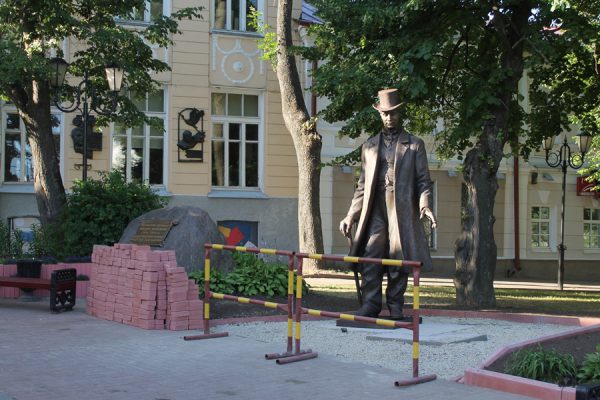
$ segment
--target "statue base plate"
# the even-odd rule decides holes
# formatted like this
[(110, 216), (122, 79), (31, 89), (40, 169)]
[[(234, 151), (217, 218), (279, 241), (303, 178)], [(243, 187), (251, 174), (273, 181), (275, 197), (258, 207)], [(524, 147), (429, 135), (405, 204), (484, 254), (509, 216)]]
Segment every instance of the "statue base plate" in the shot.
[[(360, 328), (389, 330), (402, 329), (398, 327), (392, 327), (363, 322), (359, 321), (354, 321), (338, 319), (336, 321), (336, 326), (341, 327)], [(412, 317), (408, 316), (401, 321), (404, 322), (412, 322)], [(422, 324), (422, 317), (419, 317), (419, 324)], [(381, 319), (386, 319), (385, 317)]]

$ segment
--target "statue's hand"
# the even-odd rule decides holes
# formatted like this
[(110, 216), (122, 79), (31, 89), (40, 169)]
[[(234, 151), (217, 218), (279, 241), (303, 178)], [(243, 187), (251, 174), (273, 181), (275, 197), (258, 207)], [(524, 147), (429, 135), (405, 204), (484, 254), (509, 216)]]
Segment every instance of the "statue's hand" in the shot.
[(433, 228), (434, 230), (437, 226), (437, 222), (435, 217), (432, 211), (428, 208), (424, 208), (421, 210), (420, 219), (423, 219), (425, 216), (431, 223), (432, 230)]
[(347, 216), (340, 222), (339, 228), (340, 232), (346, 237), (350, 237), (350, 235), (351, 229), (354, 223), (354, 222), (352, 218), (353, 217)]

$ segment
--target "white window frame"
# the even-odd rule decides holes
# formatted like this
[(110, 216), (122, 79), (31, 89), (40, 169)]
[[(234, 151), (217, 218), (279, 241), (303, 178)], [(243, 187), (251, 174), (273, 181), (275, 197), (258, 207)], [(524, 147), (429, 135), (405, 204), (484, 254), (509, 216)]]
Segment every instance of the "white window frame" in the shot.
[[(146, 0), (145, 3), (144, 14), (143, 19), (131, 19), (130, 16), (123, 16), (125, 17), (118, 16), (117, 19), (120, 22), (128, 24), (142, 24), (146, 25), (151, 23), (151, 0)], [(171, 0), (163, 0), (163, 11), (162, 9), (163, 16), (171, 16)]]
[[(210, 167), (210, 182), (212, 190), (223, 191), (263, 191), (264, 161), (264, 128), (263, 105), (264, 97), (261, 92), (245, 91), (225, 90), (227, 91), (214, 91), (210, 94), (212, 103), (212, 94), (234, 94), (258, 96), (258, 117), (233, 116), (223, 115), (212, 115), (210, 123), (211, 134), (210, 147), (210, 158), (211, 162)], [(245, 183), (246, 173), (246, 155), (245, 146), (241, 145), (245, 143), (246, 124), (254, 124), (258, 125), (258, 166), (257, 171), (258, 175), (257, 180), (258, 186), (229, 186), (229, 163), (228, 146), (224, 145), (224, 180), (226, 184), (222, 186), (213, 185), (212, 180), (213, 163), (212, 162), (212, 147), (214, 139), (213, 128), (214, 124), (224, 124), (224, 136), (222, 141), (226, 144), (230, 141), (228, 137), (229, 132), (228, 123), (239, 123), (241, 127), (239, 143), (241, 155), (240, 165), (240, 181)], [(227, 110), (227, 103), (224, 108)], [(242, 164), (245, 168), (241, 168)]]
[[(552, 237), (553, 239), (552, 231), (553, 233), (552, 214), (552, 208), (546, 205), (534, 205), (530, 207), (529, 217), (530, 225), (529, 246), (534, 250), (551, 250), (553, 243)], [(538, 243), (541, 236), (540, 229), (542, 223), (547, 223), (548, 229), (548, 246), (535, 246), (533, 241), (534, 235), (538, 235)], [(535, 208), (544, 208), (548, 209), (548, 219), (539, 218), (535, 219), (532, 217), (533, 209)], [(538, 224), (538, 233), (536, 234), (534, 233), (533, 228), (534, 224)]]
[[(586, 246), (585, 239), (585, 226), (588, 225), (590, 226), (590, 235), (591, 233), (591, 226), (595, 224), (598, 228), (599, 232), (600, 232), (600, 220), (588, 219), (583, 218), (583, 237), (584, 241), (583, 242), (583, 246), (584, 250), (600, 250), (600, 237), (598, 238), (597, 242), (597, 246), (594, 247), (590, 246)], [(586, 207), (584, 207), (583, 210), (590, 210), (590, 214), (595, 210), (599, 210), (598, 208)]]
[[(163, 94), (163, 112), (149, 111), (142, 111), (149, 117), (159, 118), (163, 120), (163, 151), (162, 184), (149, 183), (150, 175), (150, 138), (151, 140), (150, 131), (151, 127), (147, 124), (143, 124), (143, 155), (142, 178), (142, 183), (151, 185), (154, 188), (159, 189), (167, 186), (168, 166), (168, 115), (167, 88), (162, 86)], [(110, 159), (111, 169), (116, 167), (113, 163), (114, 140), (115, 136), (120, 137), (125, 137), (127, 146), (126, 152), (127, 156), (125, 166), (126, 175), (125, 178), (126, 182), (132, 182), (132, 159), (131, 155), (132, 145), (132, 127), (125, 128), (125, 135), (115, 135), (115, 122), (110, 124), (111, 139), (110, 144)], [(148, 97), (146, 94), (146, 105)]]
[[(226, 0), (226, 16), (225, 27), (221, 28), (217, 28), (215, 25), (216, 11), (216, 7), (215, 0), (211, 0), (211, 25), (214, 30), (223, 31), (246, 32), (256, 34), (256, 32), (246, 30), (248, 17), (246, 13), (247, 3), (248, 0)], [(233, 29), (232, 13), (232, 4), (235, 2), (239, 3), (240, 17), (239, 25), (240, 29)], [(264, 0), (257, 0), (257, 11), (264, 19), (265, 9)]]
[[(12, 104), (3, 103), (0, 115), (2, 119), (0, 126), (0, 183), (11, 185), (24, 185), (33, 183), (34, 165), (33, 154), (31, 159), (32, 167), (32, 180), (25, 180), (26, 176), (26, 168), (20, 168), (20, 175), (18, 181), (5, 181), (5, 160), (6, 154), (5, 150), (6, 132), (6, 123), (8, 114), (16, 114), (19, 118), (19, 123), (20, 141), (22, 145), (27, 143), (27, 133), (24, 121), (20, 118), (18, 108)], [(59, 148), (58, 150), (60, 171), (63, 172), (64, 156), (64, 114), (56, 109), (52, 108), (51, 115), (57, 117), (59, 121), (58, 140)], [(26, 153), (22, 147), (20, 158), (20, 166), (27, 165)]]

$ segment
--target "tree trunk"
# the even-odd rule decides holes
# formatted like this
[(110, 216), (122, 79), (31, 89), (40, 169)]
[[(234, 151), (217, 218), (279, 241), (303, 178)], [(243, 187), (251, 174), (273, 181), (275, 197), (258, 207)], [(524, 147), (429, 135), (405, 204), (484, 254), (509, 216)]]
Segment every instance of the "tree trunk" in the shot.
[(22, 90), (13, 90), (14, 98), (12, 99), (18, 106), (19, 114), (26, 126), (28, 141), (31, 149), (34, 173), (34, 184), (35, 194), (41, 221), (45, 225), (55, 220), (60, 213), (65, 203), (65, 191), (60, 171), (58, 156), (52, 132), (52, 123), (50, 109), (50, 97), (48, 87), (46, 83), (39, 84), (35, 81), (26, 93)]
[(490, 137), (494, 130), (491, 126), (485, 129), (491, 132), (484, 132), (484, 136), (477, 147), (469, 151), (465, 159), (463, 175), (467, 191), (467, 197), (465, 207), (463, 211), (463, 221), (462, 232), (455, 245), (455, 252), (456, 270), (454, 280), (456, 291), (456, 299), (459, 306), (471, 308), (484, 308), (495, 307), (495, 296), (493, 284), (496, 262), (497, 250), (493, 232), (495, 220), (493, 211), (495, 198), (498, 187), (496, 173), (502, 153), (494, 155), (496, 160), (492, 161), (488, 159), (490, 148), (486, 142), (496, 140)]
[[(315, 123), (311, 119), (305, 105), (295, 58), (288, 49), (292, 46), (292, 8), (293, 0), (278, 0), (277, 27), (278, 46), (277, 63), (277, 70), (282, 102), (282, 112), (285, 124), (292, 137), (297, 157), (299, 178), (298, 203), (299, 244), (301, 252), (314, 253), (323, 253), (323, 242), (320, 209), (320, 157), (322, 145), (322, 139), (316, 130)], [(304, 274), (316, 273), (319, 266), (316, 260), (308, 260), (304, 261)]]
[(482, 308), (495, 307), (496, 302), (493, 284), (496, 264), (497, 249), (493, 232), (495, 219), (493, 209), (498, 186), (496, 174), (502, 159), (505, 143), (517, 137), (510, 130), (510, 115), (519, 108), (515, 96), (518, 92), (518, 82), (523, 73), (524, 35), (528, 25), (528, 20), (532, 6), (529, 1), (516, 2), (509, 13), (494, 9), (492, 21), (501, 54), (500, 58), (503, 69), (510, 72), (498, 88), (497, 97), (502, 105), (491, 107), (490, 112), (491, 117), (483, 127), (483, 132), (475, 147), (468, 152), (463, 165), (464, 169), (463, 174), (467, 191), (467, 199), (464, 212), (462, 232), (455, 245), (455, 254), (456, 270), (454, 280), (458, 306), (472, 308)]

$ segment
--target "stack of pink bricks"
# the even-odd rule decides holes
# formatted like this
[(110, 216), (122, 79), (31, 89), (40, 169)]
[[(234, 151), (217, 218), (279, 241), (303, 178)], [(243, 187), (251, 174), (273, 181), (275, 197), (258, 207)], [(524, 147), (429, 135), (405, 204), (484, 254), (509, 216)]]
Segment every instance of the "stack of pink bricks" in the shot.
[(92, 270), (87, 300), (87, 313), (96, 317), (148, 329), (163, 329), (176, 330), (201, 329), (203, 324), (203, 303), (199, 298), (198, 287), (193, 279), (188, 279), (185, 269), (177, 266), (175, 252), (170, 250), (154, 251), (148, 246), (125, 244), (115, 244), (114, 247), (95, 245), (91, 261), (96, 265)]

